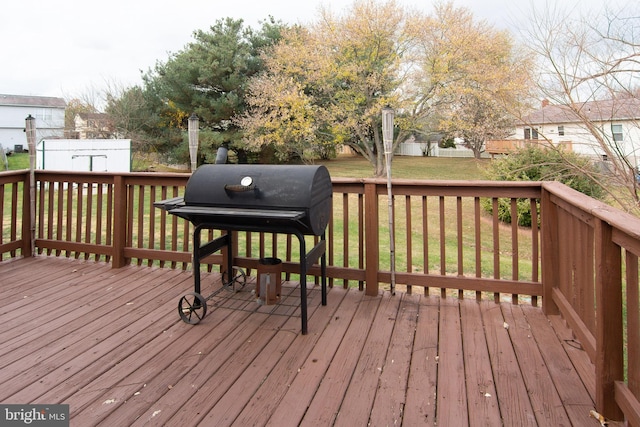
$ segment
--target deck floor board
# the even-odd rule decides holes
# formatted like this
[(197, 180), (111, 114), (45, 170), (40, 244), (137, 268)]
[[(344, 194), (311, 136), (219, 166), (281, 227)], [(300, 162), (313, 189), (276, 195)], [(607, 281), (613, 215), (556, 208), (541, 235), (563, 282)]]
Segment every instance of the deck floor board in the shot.
[(464, 356), (465, 380), (467, 387), (467, 395), (469, 418), (469, 426), (477, 426), (498, 425), (502, 422), (497, 400), (497, 396), (485, 333), (479, 304), (473, 300), (466, 300), (461, 302), (460, 308), (461, 312), (461, 327), (464, 340)]
[(0, 263), (0, 400), (6, 404), (70, 404), (71, 426), (196, 426), (263, 426), (313, 426), (520, 425), (543, 426), (550, 425), (599, 426), (589, 415), (593, 398), (578, 373), (588, 371), (587, 358), (561, 320), (544, 316), (540, 308), (428, 295), (383, 292), (379, 297), (368, 296), (356, 289), (330, 288), (326, 307), (321, 305), (318, 286), (308, 285), (309, 334), (300, 335), (299, 284), (284, 281), (280, 304), (266, 306), (256, 303), (253, 277), (241, 291), (233, 293), (221, 288), (219, 273), (203, 273), (203, 291), (208, 299), (208, 313), (197, 326), (180, 321), (177, 310), (179, 298), (194, 289), (190, 271), (134, 265), (118, 269), (91, 260), (40, 256)]

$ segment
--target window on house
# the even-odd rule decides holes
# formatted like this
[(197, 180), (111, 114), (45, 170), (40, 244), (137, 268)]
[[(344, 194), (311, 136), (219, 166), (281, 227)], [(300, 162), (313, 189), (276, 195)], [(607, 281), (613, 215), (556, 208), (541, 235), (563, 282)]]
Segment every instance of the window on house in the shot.
[(532, 139), (533, 139), (537, 140), (538, 138), (538, 130), (536, 128), (532, 128), (532, 136), (531, 134)]
[(529, 128), (524, 128), (524, 139), (531, 139), (531, 129)]
[(622, 125), (618, 124), (619, 125), (612, 125), (611, 127), (612, 131), (613, 141), (618, 142), (624, 141), (623, 140), (623, 136)]
[(43, 108), (39, 110), (38, 110), (36, 114), (36, 118), (41, 120), (46, 123), (47, 123), (51, 121), (53, 116), (52, 111), (51, 109)]
[(558, 126), (558, 135), (560, 136), (564, 136), (565, 134), (564, 130), (564, 126)]

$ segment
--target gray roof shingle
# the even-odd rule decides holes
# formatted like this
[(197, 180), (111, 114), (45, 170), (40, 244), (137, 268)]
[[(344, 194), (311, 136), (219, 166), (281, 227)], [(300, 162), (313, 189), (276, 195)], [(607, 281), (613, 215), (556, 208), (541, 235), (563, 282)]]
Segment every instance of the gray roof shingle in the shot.
[(64, 99), (55, 97), (30, 96), (0, 94), (0, 105), (5, 106), (26, 106), (43, 107), (62, 108), (66, 108), (66, 103)]
[(548, 105), (524, 117), (522, 121), (525, 123), (534, 125), (543, 124), (566, 123), (577, 122), (581, 120), (575, 111), (582, 113), (588, 120), (596, 122), (607, 122), (619, 120), (635, 120), (640, 119), (640, 99), (634, 98), (622, 98), (618, 99), (594, 101), (573, 104), (571, 108), (566, 105)]

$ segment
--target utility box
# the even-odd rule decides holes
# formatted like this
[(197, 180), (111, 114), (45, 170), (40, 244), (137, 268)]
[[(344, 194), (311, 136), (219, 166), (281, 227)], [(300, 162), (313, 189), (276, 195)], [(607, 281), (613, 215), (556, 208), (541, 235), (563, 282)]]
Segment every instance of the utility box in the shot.
[(260, 304), (271, 305), (280, 301), (281, 289), (282, 261), (277, 258), (270, 257), (260, 259), (257, 271), (257, 275), (256, 294), (257, 300)]

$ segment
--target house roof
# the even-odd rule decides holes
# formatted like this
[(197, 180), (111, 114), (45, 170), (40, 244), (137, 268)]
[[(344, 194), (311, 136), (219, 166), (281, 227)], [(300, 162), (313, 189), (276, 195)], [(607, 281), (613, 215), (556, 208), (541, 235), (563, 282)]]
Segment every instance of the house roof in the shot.
[(39, 107), (62, 108), (66, 108), (66, 103), (64, 99), (55, 97), (31, 96), (0, 94), (0, 106), (28, 106)]
[(640, 99), (634, 98), (623, 98), (619, 99), (593, 101), (573, 104), (572, 106), (564, 105), (547, 105), (540, 109), (522, 118), (523, 123), (534, 125), (542, 124), (569, 123), (581, 121), (577, 113), (584, 114), (588, 120), (595, 122), (603, 122), (633, 120), (640, 119)]

